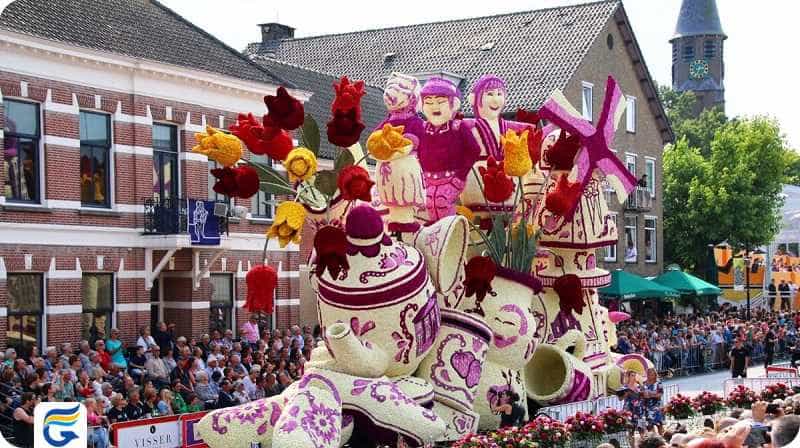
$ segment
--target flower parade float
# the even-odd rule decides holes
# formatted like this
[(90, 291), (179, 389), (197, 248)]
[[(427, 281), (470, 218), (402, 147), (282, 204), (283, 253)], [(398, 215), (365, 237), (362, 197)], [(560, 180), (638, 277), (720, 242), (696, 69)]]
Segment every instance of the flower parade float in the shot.
[[(461, 93), (449, 80), (433, 77), (423, 84), (409, 75), (391, 73), (383, 94), (388, 118), (366, 136), (366, 152), (359, 144), (365, 127), (360, 118), (364, 84), (344, 77), (333, 85), (336, 95), (326, 127), (327, 140), (340, 148), (332, 169), (321, 169), (317, 161), (321, 129), (284, 87), (265, 99), (268, 112), (261, 118), (242, 113), (228, 134), (209, 128), (194, 149), (223, 165), (214, 171), (216, 192), (243, 198), (261, 189), (280, 198), (267, 237), (282, 246), (300, 242), (305, 227), (314, 230), (309, 279), (316, 296), (323, 341), (313, 350), (301, 379), (276, 396), (208, 413), (197, 427), (209, 447), (239, 448), (258, 442), (264, 447), (338, 447), (350, 442), (415, 446), (461, 439), (477, 430), (497, 430), (501, 420), (495, 409), (503, 396), (529, 397), (544, 405), (589, 399), (606, 392), (606, 376), (623, 368), (648, 366), (642, 358), (621, 358), (611, 353), (617, 321), (598, 303), (596, 289), (608, 282), (608, 273), (596, 267), (594, 249), (617, 242), (617, 232), (600, 191), (601, 182), (610, 180), (622, 202), (636, 183), (611, 152), (615, 126), (625, 102), (615, 82), (609, 77), (606, 101), (596, 128), (586, 121), (556, 91), (538, 113), (518, 111), (514, 122), (501, 115), (508, 93), (502, 78), (482, 76), (468, 96), (476, 118), (460, 118)], [(271, 310), (276, 278), (270, 266), (260, 265), (248, 272), (248, 310)], [(570, 437), (560, 426), (539, 419), (526, 426), (527, 435), (551, 439), (556, 447)], [(253, 154), (265, 154), (284, 168), (242, 160), (245, 146)], [(372, 176), (367, 161), (370, 157), (376, 164)]]

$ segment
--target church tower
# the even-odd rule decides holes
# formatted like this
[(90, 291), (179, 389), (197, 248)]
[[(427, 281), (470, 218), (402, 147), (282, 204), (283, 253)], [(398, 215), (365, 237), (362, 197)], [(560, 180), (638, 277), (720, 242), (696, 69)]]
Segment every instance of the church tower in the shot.
[(723, 52), (724, 40), (728, 37), (723, 32), (715, 0), (683, 0), (674, 34), (670, 41), (672, 45), (672, 89), (680, 92), (689, 90), (694, 92), (697, 98), (697, 108), (694, 113), (699, 114), (702, 110), (717, 107), (724, 109), (724, 69)]

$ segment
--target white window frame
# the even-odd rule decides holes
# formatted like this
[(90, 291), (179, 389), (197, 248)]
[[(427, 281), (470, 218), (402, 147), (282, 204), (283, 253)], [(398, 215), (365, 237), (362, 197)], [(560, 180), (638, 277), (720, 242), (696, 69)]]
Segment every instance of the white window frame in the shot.
[[(605, 247), (604, 256), (604, 262), (617, 262), (618, 258), (618, 246), (617, 248), (618, 241), (615, 241), (614, 244)], [(615, 226), (617, 228), (618, 220), (618, 214), (615, 212), (609, 212), (609, 215)]]
[[(635, 177), (636, 177), (637, 173), (636, 174), (637, 164), (637, 155), (634, 153), (626, 152), (625, 159), (625, 165), (629, 172)], [(631, 162), (633, 166), (633, 170), (630, 169), (630, 166)]]
[(636, 117), (637, 107), (636, 96), (626, 96), (626, 131), (630, 133), (636, 133)]
[[(27, 207), (40, 208), (46, 204), (46, 181), (45, 177), (46, 173), (45, 166), (45, 123), (44, 125), (45, 106), (43, 102), (34, 100), (25, 96), (9, 96), (0, 94), (0, 105), (2, 105), (2, 100), (8, 100), (36, 104), (38, 108), (39, 120), (38, 156), (39, 156), (38, 165), (39, 177), (38, 181), (39, 195), (39, 200), (32, 202), (18, 202), (14, 201), (8, 202), (3, 194), (0, 204), (4, 203), (22, 208)], [(5, 117), (5, 109), (3, 112)]]
[[(633, 264), (638, 263), (638, 215), (625, 215), (623, 222), (624, 226), (625, 244), (624, 242), (625, 255), (623, 258), (625, 263), (629, 263)], [(633, 246), (636, 251), (636, 258), (627, 258), (628, 236), (628, 229), (633, 228), (632, 236), (633, 238)], [(627, 218), (632, 218), (634, 222), (632, 227), (627, 224)]]
[[(593, 119), (593, 84), (585, 81), (583, 81), (582, 84), (581, 94), (582, 104), (582, 117), (591, 122)], [(586, 98), (586, 94), (587, 90), (589, 93), (589, 100), (587, 104)]]
[[(657, 237), (657, 216), (644, 215), (644, 221), (645, 243), (647, 243), (647, 231), (652, 231), (653, 232), (651, 241), (652, 245), (652, 252), (651, 250), (652, 259), (647, 257), (647, 247), (645, 247), (645, 262), (650, 264), (657, 263), (658, 258)], [(653, 223), (653, 227), (648, 227), (648, 221)]]
[(655, 198), (656, 194), (656, 158), (652, 157), (645, 156), (645, 174), (647, 174), (647, 189), (650, 193), (651, 198)]
[(109, 116), (109, 137), (110, 141), (109, 154), (109, 186), (109, 203), (107, 207), (85, 206), (81, 201), (81, 210), (116, 210), (115, 176), (116, 152), (115, 134), (114, 130), (115, 122), (115, 115), (101, 109), (89, 108), (79, 108), (78, 121), (80, 127), (80, 112), (83, 111), (99, 114), (103, 114)]

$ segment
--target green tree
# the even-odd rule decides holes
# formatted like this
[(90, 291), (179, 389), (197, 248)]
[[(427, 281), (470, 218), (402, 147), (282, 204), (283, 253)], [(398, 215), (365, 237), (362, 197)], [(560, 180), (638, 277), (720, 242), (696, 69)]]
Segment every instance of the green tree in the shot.
[(721, 128), (728, 120), (723, 111), (719, 108), (703, 110), (699, 115), (694, 115), (697, 104), (695, 95), (692, 91), (677, 92), (665, 86), (659, 86), (659, 94), (677, 139), (685, 138), (690, 147), (698, 148), (704, 157), (711, 157), (711, 143), (717, 130)]
[(689, 135), (681, 136), (675, 145), (668, 145), (664, 153), (664, 205), (665, 251), (666, 259), (701, 274), (708, 259), (706, 245), (727, 240), (730, 244), (740, 246), (747, 244), (754, 246), (768, 243), (780, 229), (781, 190), (786, 177), (787, 163), (793, 160), (775, 121), (764, 117), (728, 120), (717, 128), (708, 144), (707, 152), (690, 144)]

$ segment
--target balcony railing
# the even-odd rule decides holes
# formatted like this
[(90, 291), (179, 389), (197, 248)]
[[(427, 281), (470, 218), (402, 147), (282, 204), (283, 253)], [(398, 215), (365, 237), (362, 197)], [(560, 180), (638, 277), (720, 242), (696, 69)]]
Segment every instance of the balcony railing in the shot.
[(628, 196), (626, 203), (626, 210), (643, 211), (648, 211), (652, 209), (653, 198), (649, 189), (645, 187), (637, 186)]
[[(144, 210), (144, 234), (153, 235), (160, 235), (183, 234), (188, 232), (188, 207), (186, 198), (146, 198), (143, 200)], [(231, 211), (227, 202), (223, 201), (216, 202), (226, 207), (216, 207), (220, 212), (219, 216), (215, 211), (215, 216), (219, 221), (219, 226), (220, 234), (228, 233), (228, 219), (231, 215)]]

